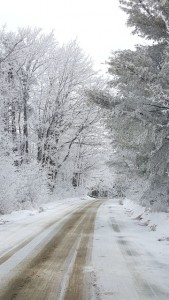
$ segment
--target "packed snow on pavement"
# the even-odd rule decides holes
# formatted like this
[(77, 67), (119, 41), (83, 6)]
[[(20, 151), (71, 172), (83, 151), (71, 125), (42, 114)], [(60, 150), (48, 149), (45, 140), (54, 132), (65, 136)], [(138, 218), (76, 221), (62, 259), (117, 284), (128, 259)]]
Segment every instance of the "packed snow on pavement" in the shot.
[(113, 199), (106, 202), (99, 208), (95, 225), (95, 231), (93, 245), (92, 263), (90, 267), (91, 276), (93, 281), (93, 299), (111, 300), (113, 299), (124, 300), (128, 299), (132, 300), (141, 299), (147, 300), (152, 299), (166, 300), (169, 299), (169, 287), (168, 283), (169, 275), (169, 242), (167, 238), (169, 223), (169, 214), (165, 213), (153, 213), (149, 212), (144, 208), (135, 204), (129, 200), (124, 201), (124, 205), (120, 205), (121, 200)]

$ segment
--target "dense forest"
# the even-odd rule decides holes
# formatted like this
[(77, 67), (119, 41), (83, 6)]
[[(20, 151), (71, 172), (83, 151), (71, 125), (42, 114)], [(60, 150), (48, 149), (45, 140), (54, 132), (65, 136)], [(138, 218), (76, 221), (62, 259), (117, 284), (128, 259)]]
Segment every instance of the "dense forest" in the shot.
[(154, 210), (167, 211), (169, 204), (169, 150), (169, 78), (169, 1), (147, 0), (119, 0), (121, 9), (128, 15), (127, 25), (132, 28), (133, 34), (140, 36), (148, 43), (136, 46), (134, 50), (120, 50), (112, 52), (107, 62), (107, 66), (109, 75), (103, 80), (93, 69), (92, 62), (83, 52), (75, 40), (61, 47), (56, 40), (53, 33), (46, 35), (39, 29), (22, 28), (15, 32), (8, 32), (4, 27), (0, 31), (0, 148), (1, 163), (0, 168), (0, 183), (1, 187), (0, 204), (0, 212), (3, 213), (43, 202), (56, 195), (79, 191), (86, 189), (102, 187), (111, 190), (111, 196), (126, 196)]
[[(108, 61), (108, 71), (111, 77), (108, 83), (109, 96), (102, 91), (92, 91), (90, 94), (92, 100), (100, 106), (107, 109), (107, 126), (112, 136), (113, 154), (110, 165), (116, 173), (116, 178), (114, 188), (121, 194), (129, 197), (138, 202), (154, 210), (167, 210), (169, 203), (169, 126), (169, 17), (169, 1), (147, 0), (120, 0), (120, 6), (128, 16), (127, 25), (132, 28), (133, 33), (143, 38), (147, 45), (136, 45), (135, 50), (113, 51)], [(102, 101), (100, 96), (102, 93)]]
[(106, 167), (102, 164), (107, 158), (107, 147), (106, 134), (102, 120), (102, 111), (87, 99), (87, 91), (92, 87), (100, 87), (106, 83), (94, 72), (91, 61), (79, 47), (76, 40), (60, 47), (56, 40), (53, 33), (46, 35), (39, 29), (20, 29), (16, 32), (8, 32), (3, 27), (0, 32), (0, 82), (1, 86), (0, 93), (0, 154), (1, 158), (0, 171), (0, 183), (1, 187), (0, 204), (1, 213), (31, 206), (51, 199), (60, 193), (69, 195), (73, 192), (92, 186), (95, 176), (99, 182)]

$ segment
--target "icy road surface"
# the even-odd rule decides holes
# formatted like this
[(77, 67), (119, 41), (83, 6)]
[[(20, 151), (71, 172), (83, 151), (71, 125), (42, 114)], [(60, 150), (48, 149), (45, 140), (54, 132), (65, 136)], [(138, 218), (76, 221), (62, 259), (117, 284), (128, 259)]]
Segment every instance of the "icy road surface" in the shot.
[(139, 221), (128, 216), (122, 206), (120, 206), (117, 199), (109, 200), (93, 200), (87, 199), (87, 201), (65, 202), (44, 212), (30, 216), (30, 212), (23, 218), (8, 216), (8, 223), (2, 223), (0, 229), (0, 300), (7, 300), (13, 299), (20, 300), (118, 300), (146, 300), (150, 299), (169, 300), (169, 243), (160, 243), (157, 238), (157, 232), (152, 232), (146, 227), (140, 226)]

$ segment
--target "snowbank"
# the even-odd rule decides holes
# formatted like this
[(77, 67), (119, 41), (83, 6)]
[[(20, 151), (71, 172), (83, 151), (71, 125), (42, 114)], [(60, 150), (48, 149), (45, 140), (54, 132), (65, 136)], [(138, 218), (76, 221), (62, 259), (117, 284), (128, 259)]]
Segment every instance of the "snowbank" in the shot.
[(131, 199), (126, 198), (123, 202), (124, 209), (125, 209), (128, 216), (136, 220), (138, 220), (140, 226), (147, 226), (147, 228), (151, 231), (155, 231), (156, 233), (157, 239), (160, 241), (169, 241), (169, 213), (161, 212), (153, 212), (149, 209), (137, 204), (130, 200)]

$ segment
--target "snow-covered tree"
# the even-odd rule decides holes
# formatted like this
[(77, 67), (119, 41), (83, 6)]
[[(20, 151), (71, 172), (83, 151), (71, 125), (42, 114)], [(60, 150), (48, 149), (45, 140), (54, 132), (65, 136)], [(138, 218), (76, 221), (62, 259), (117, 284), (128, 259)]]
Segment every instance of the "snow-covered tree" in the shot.
[(141, 36), (145, 38), (159, 42), (168, 42), (169, 38), (169, 5), (168, 0), (132, 0), (134, 1), (126, 0), (119, 0), (122, 9), (126, 12), (128, 17), (127, 25), (133, 28), (133, 33)]
[[(8, 167), (6, 172), (3, 166), (0, 170), (0, 183), (11, 182), (9, 178), (11, 173), (14, 182), (9, 190), (10, 196), (4, 188), (0, 205), (1, 212), (13, 209), (13, 207), (24, 207), (34, 204), (34, 200), (39, 198), (36, 193), (40, 191), (40, 198), (48, 192), (50, 186), (50, 192), (63, 183), (68, 185), (68, 181), (73, 189), (84, 184), (87, 174), (94, 166), (99, 151), (98, 144), (98, 135), (100, 123), (99, 118), (99, 109), (88, 101), (86, 90), (101, 81), (93, 70), (91, 61), (81, 50), (76, 41), (74, 41), (60, 47), (52, 33), (46, 35), (39, 29), (23, 28), (13, 32), (7, 32), (4, 27), (0, 32), (0, 124), (0, 154), (1, 160), (5, 161)], [(14, 201), (7, 201), (4, 206), (4, 202), (13, 195)]]
[(126, 1), (120, 0), (121, 8), (128, 14), (128, 26), (131, 26), (134, 34), (137, 34), (151, 41), (150, 46), (136, 46), (135, 50), (113, 51), (108, 63), (111, 77), (109, 83), (110, 91), (92, 91), (89, 96), (94, 102), (104, 108), (107, 112), (106, 121), (111, 135), (113, 147), (113, 153), (110, 164), (116, 174), (116, 186), (123, 194), (133, 193), (135, 199), (140, 199), (141, 203), (148, 206), (152, 204), (155, 209), (166, 209), (168, 206), (168, 170), (169, 165), (168, 136), (169, 104), (168, 100), (169, 96), (168, 67), (168, 16), (169, 12), (168, 1), (150, 1), (144, 0)]
[[(112, 130), (114, 145), (117, 150), (119, 163), (122, 167), (123, 174), (129, 179), (126, 185), (131, 186), (130, 191), (143, 189), (139, 196), (141, 202), (145, 205), (153, 204), (155, 208), (165, 209), (168, 205), (168, 164), (169, 160), (168, 151), (168, 122), (169, 118), (168, 113), (169, 104), (168, 99), (169, 93), (168, 70), (168, 1), (122, 1), (120, 3), (122, 8), (128, 15), (128, 20), (127, 24), (133, 28), (133, 33), (141, 36), (152, 41), (152, 44), (148, 46), (136, 46), (135, 50), (115, 51), (110, 58), (109, 63), (109, 73), (113, 76), (110, 85), (116, 92), (112, 102), (112, 120), (110, 126)], [(138, 200), (138, 192), (135, 196)]]

